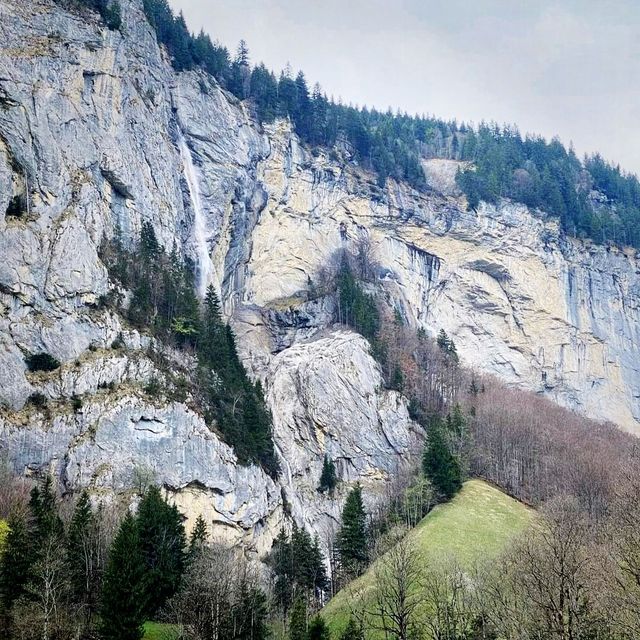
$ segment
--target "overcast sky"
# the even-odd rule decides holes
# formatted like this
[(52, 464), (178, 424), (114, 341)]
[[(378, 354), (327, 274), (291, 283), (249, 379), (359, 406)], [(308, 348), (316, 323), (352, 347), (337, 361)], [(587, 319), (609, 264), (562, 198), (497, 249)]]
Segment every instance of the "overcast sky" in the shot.
[(253, 63), (262, 61), (278, 72), (289, 61), (294, 70), (303, 69), (311, 87), (317, 80), (327, 93), (348, 103), (432, 114), (443, 118), (477, 122), (483, 119), (517, 124), (523, 133), (529, 131), (559, 137), (567, 144), (572, 140), (578, 153), (598, 151), (627, 170), (640, 174), (640, 0), (369, 0), (169, 0), (175, 9), (182, 10), (192, 31), (204, 30), (234, 51), (241, 37), (247, 41)]

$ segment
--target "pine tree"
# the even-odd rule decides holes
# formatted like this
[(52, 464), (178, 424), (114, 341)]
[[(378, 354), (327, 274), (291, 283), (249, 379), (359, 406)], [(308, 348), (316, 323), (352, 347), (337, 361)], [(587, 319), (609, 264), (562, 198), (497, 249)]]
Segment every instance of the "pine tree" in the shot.
[(459, 438), (464, 436), (466, 425), (466, 421), (461, 407), (459, 403), (455, 403), (453, 413), (448, 415), (448, 426), (453, 435)]
[(236, 96), (242, 100), (248, 97), (250, 86), (250, 73), (249, 52), (245, 41), (241, 40), (238, 47), (236, 57), (232, 65), (231, 70), (230, 89)]
[(51, 476), (47, 476), (44, 481), (41, 488), (34, 487), (31, 492), (29, 504), (29, 508), (31, 516), (31, 534), (33, 543), (36, 550), (50, 535), (57, 536), (62, 536), (63, 532), (63, 524), (58, 514), (57, 503), (56, 497)]
[(307, 607), (305, 599), (301, 594), (295, 600), (292, 608), (289, 623), (289, 640), (307, 640)]
[(175, 69), (179, 71), (187, 70), (193, 68), (193, 58), (191, 52), (191, 36), (182, 12), (172, 20), (167, 46), (172, 58), (172, 63)]
[(209, 535), (207, 524), (202, 515), (198, 515), (196, 522), (190, 536), (189, 547), (190, 555), (193, 555), (196, 551), (207, 543)]
[(241, 39), (238, 46), (236, 57), (236, 62), (241, 65), (248, 67), (250, 63), (249, 58), (249, 51), (245, 40)]
[(140, 640), (143, 635), (143, 624), (147, 607), (148, 592), (145, 586), (146, 568), (140, 553), (140, 542), (136, 520), (128, 513), (123, 520), (111, 547), (104, 577), (100, 611), (101, 615), (100, 634), (103, 640)]
[(328, 492), (331, 496), (337, 484), (337, 479), (335, 465), (333, 461), (325, 453), (318, 489), (321, 492)]
[(147, 221), (143, 221), (141, 226), (140, 239), (140, 256), (143, 262), (152, 265), (162, 252), (162, 248), (158, 241), (152, 224)]
[(446, 499), (450, 499), (462, 486), (461, 470), (458, 460), (451, 452), (444, 437), (441, 419), (437, 419), (432, 422), (428, 435), (428, 440), (423, 459), (423, 470), (425, 474), (431, 481), (436, 491)]
[(285, 615), (292, 603), (293, 591), (293, 563), (290, 539), (283, 527), (274, 541), (269, 558), (269, 562), (272, 571), (275, 577), (274, 590), (274, 597), (277, 604)]
[(454, 342), (447, 334), (442, 328), (437, 337), (437, 343), (440, 348), (453, 362), (457, 364), (459, 360), (456, 347)]
[(8, 520), (8, 532), (0, 559), (0, 597), (2, 605), (2, 614), (7, 617), (14, 602), (25, 594), (25, 587), (29, 578), (29, 572), (34, 560), (32, 546), (30, 542), (27, 527), (23, 518), (13, 515)]
[(340, 636), (340, 640), (364, 640), (364, 633), (361, 626), (359, 626), (353, 618), (350, 618), (346, 628)]
[(341, 526), (337, 536), (337, 549), (341, 567), (347, 576), (353, 577), (361, 574), (368, 563), (368, 557), (366, 523), (366, 514), (363, 503), (361, 486), (357, 484), (348, 495), (342, 514)]
[(312, 125), (311, 118), (313, 117), (312, 106), (309, 96), (305, 75), (300, 71), (297, 76), (295, 81), (296, 89), (297, 105), (295, 113), (294, 123), (296, 128), (296, 132), (304, 139), (308, 139), (312, 129)]
[(268, 561), (274, 576), (274, 599), (285, 614), (291, 605), (294, 593), (304, 594), (321, 602), (323, 593), (328, 589), (328, 581), (324, 556), (317, 535), (313, 540), (307, 531), (294, 524), (291, 537), (282, 529), (274, 542)]
[(323, 593), (329, 588), (329, 580), (326, 571), (325, 557), (321, 550), (319, 537), (317, 533), (314, 537), (310, 552), (310, 563), (313, 579), (314, 596), (320, 601)]
[(250, 93), (256, 107), (258, 119), (262, 122), (271, 122), (275, 119), (277, 112), (277, 82), (274, 75), (265, 68), (264, 64), (260, 64), (259, 66), (255, 67), (251, 75), (250, 82)]
[(310, 621), (307, 636), (307, 640), (331, 640), (329, 629), (323, 618), (319, 614)]
[(458, 355), (456, 346), (453, 340), (450, 340), (450, 342), (448, 350), (448, 354), (451, 360), (456, 365), (459, 361), (459, 357)]
[(229, 359), (229, 347), (221, 312), (219, 299), (217, 294), (213, 285), (209, 285), (204, 301), (203, 308), (203, 335), (202, 346), (200, 351), (206, 364), (213, 367), (222, 375), (226, 368), (227, 363)]
[(235, 614), (239, 629), (233, 637), (236, 640), (265, 640), (271, 636), (268, 624), (269, 608), (266, 594), (259, 588), (254, 586), (250, 586), (243, 582), (239, 596), (239, 605), (236, 607)]
[(291, 555), (294, 585), (306, 590), (312, 590), (315, 583), (315, 569), (311, 552), (312, 550), (312, 543), (310, 534), (303, 527), (299, 527), (294, 523), (291, 536)]
[(343, 257), (338, 277), (338, 321), (353, 327), (373, 344), (380, 325), (380, 316), (373, 296), (366, 294), (356, 280), (346, 255)]
[(450, 340), (447, 334), (443, 328), (441, 328), (438, 334), (437, 339), (437, 344), (443, 351), (448, 352), (450, 344)]
[(96, 522), (87, 491), (83, 491), (76, 505), (69, 528), (67, 543), (67, 562), (71, 591), (74, 602), (84, 608), (85, 615), (90, 619), (96, 596), (98, 573), (95, 544)]
[(147, 596), (145, 600), (148, 605), (147, 613), (150, 617), (159, 609), (177, 592), (184, 572), (186, 559), (186, 536), (181, 516), (176, 507), (168, 504), (162, 497), (158, 488), (152, 485), (147, 491), (138, 507), (137, 522), (140, 550), (145, 569), (144, 585)]

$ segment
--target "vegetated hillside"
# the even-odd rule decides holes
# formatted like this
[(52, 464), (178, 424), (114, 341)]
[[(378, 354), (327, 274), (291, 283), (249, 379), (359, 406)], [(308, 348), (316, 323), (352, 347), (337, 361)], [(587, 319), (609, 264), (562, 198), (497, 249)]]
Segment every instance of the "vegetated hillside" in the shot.
[[(444, 560), (455, 561), (463, 570), (472, 571), (476, 565), (488, 562), (500, 555), (517, 536), (525, 531), (535, 518), (535, 511), (503, 493), (497, 488), (480, 480), (468, 480), (462, 489), (450, 502), (436, 506), (418, 525), (407, 534), (407, 540), (421, 556), (426, 566)], [(348, 623), (353, 608), (360, 606), (373, 598), (376, 568), (380, 559), (369, 567), (366, 573), (338, 593), (323, 610), (322, 615), (327, 620), (332, 631), (338, 637)]]

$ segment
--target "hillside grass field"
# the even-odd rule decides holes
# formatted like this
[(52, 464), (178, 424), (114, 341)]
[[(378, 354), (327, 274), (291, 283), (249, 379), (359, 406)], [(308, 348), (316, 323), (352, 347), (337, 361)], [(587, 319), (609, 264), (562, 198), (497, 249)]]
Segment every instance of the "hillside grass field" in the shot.
[(9, 532), (9, 526), (6, 520), (0, 519), (0, 554), (4, 548), (5, 543)]
[[(463, 569), (472, 568), (475, 563), (485, 562), (498, 556), (516, 536), (525, 530), (531, 523), (535, 513), (532, 509), (505, 494), (495, 487), (481, 480), (468, 480), (460, 491), (449, 503), (437, 506), (421, 521), (419, 525), (408, 533), (410, 539), (424, 556), (426, 562), (448, 557), (456, 560)], [(375, 562), (366, 573), (334, 597), (321, 612), (331, 629), (333, 637), (338, 637), (348, 622), (350, 610), (347, 591), (364, 594), (365, 601), (367, 592), (373, 593)]]
[(149, 621), (144, 624), (144, 631), (143, 640), (176, 640), (180, 636), (176, 625)]

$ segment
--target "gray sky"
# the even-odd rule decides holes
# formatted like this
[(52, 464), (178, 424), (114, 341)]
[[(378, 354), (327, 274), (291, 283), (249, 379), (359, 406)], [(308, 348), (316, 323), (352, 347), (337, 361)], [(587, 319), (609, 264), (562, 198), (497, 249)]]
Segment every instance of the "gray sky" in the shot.
[(573, 142), (578, 153), (600, 151), (605, 158), (621, 164), (624, 169), (640, 174), (640, 0), (369, 0), (313, 0), (169, 0), (176, 10), (183, 10), (191, 31), (202, 28), (234, 52), (241, 37), (247, 41), (253, 63), (261, 61), (278, 72), (289, 61), (294, 70), (303, 69), (311, 87), (318, 80), (326, 93), (349, 103), (433, 114), (441, 118), (478, 122), (483, 119), (517, 124), (522, 132), (532, 131), (550, 137), (558, 134), (564, 143)]

